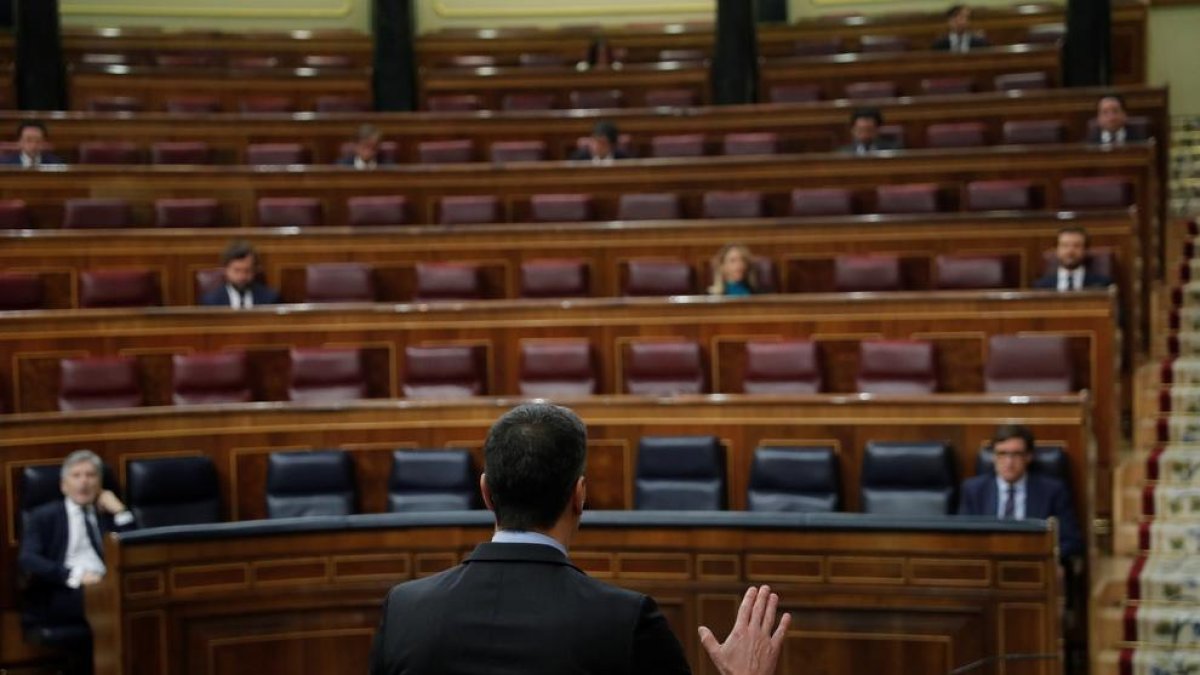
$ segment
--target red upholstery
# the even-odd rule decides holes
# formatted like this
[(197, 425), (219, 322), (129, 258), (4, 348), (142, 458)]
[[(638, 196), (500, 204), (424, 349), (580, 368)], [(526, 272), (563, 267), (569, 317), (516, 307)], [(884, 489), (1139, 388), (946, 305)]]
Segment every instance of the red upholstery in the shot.
[(499, 200), (495, 195), (463, 195), (442, 197), (439, 203), (439, 223), (445, 225), (478, 224), (502, 222)]
[(973, 211), (996, 210), (1029, 210), (1035, 208), (1034, 191), (1032, 182), (1027, 180), (990, 180), (986, 181), (972, 181), (966, 186), (967, 200), (967, 209)]
[(228, 61), (230, 67), (237, 69), (268, 69), (280, 67), (280, 58), (273, 55), (243, 55), (243, 56), (231, 56)]
[(1133, 201), (1133, 186), (1127, 179), (1116, 177), (1076, 177), (1063, 179), (1060, 184), (1061, 200), (1060, 204), (1062, 208), (1121, 208), (1131, 205)]
[(165, 103), (166, 111), (172, 113), (189, 113), (196, 114), (221, 112), (222, 107), (221, 100), (218, 96), (202, 95), (170, 96)]
[(151, 145), (151, 161), (155, 164), (188, 164), (195, 165), (210, 164), (212, 160), (212, 148), (207, 142), (158, 142)]
[(90, 99), (87, 106), (88, 110), (92, 112), (140, 112), (144, 110), (144, 102), (139, 98), (127, 96), (97, 96)]
[(878, 128), (878, 134), (881, 139), (885, 139), (893, 143), (898, 147), (906, 147), (906, 127), (902, 124), (886, 124)]
[(215, 55), (203, 53), (169, 53), (165, 54), (155, 54), (153, 60), (156, 65), (169, 68), (204, 68), (213, 67), (216, 63)]
[(883, 214), (923, 213), (933, 213), (939, 211), (939, 185), (931, 183), (892, 185), (879, 186), (876, 190), (876, 212)]
[(84, 53), (79, 56), (79, 62), (83, 64), (90, 65), (108, 66), (115, 65), (127, 65), (131, 63), (131, 59), (130, 55), (121, 53)]
[(508, 111), (530, 111), (551, 110), (555, 108), (555, 96), (551, 93), (515, 93), (505, 95), (501, 102), (501, 109)]
[(518, 63), (523, 66), (540, 67), (561, 66), (566, 64), (566, 60), (561, 54), (551, 53), (521, 53), (518, 57)]
[(996, 76), (994, 80), (995, 89), (1000, 91), (1021, 90), (1037, 90), (1049, 88), (1049, 81), (1047, 75), (1042, 72), (1025, 72), (1023, 73), (1012, 73)]
[(590, 295), (589, 269), (584, 261), (576, 259), (538, 259), (522, 262), (520, 269), (520, 293), (522, 298), (550, 298), (583, 297)]
[(970, 77), (947, 77), (945, 78), (930, 78), (922, 79), (920, 83), (921, 91), (927, 95), (939, 95), (966, 94), (974, 91), (974, 80)]
[(706, 59), (706, 54), (704, 50), (698, 49), (664, 49), (659, 51), (658, 57), (658, 61), (702, 61)]
[(749, 394), (814, 394), (823, 391), (822, 372), (820, 355), (815, 342), (804, 340), (788, 340), (784, 341), (746, 342), (745, 347), (746, 364), (743, 379), (743, 392)]
[(247, 402), (253, 399), (249, 383), (247, 357), (244, 351), (232, 351), (212, 353), (174, 355), (172, 360), (173, 370), (173, 404), (178, 405), (198, 405)]
[(160, 227), (203, 228), (220, 226), (221, 222), (220, 205), (216, 199), (206, 198), (164, 198), (155, 201), (156, 224)]
[(490, 153), (492, 162), (506, 162), (539, 161), (544, 160), (546, 156), (546, 144), (542, 141), (498, 141), (491, 144)]
[(315, 227), (323, 224), (322, 204), (318, 198), (306, 197), (263, 197), (258, 200), (257, 207), (259, 225), (265, 227)]
[(477, 111), (483, 108), (479, 96), (468, 94), (461, 95), (443, 95), (429, 96), (426, 101), (426, 107), (432, 112), (460, 112)]
[(75, 229), (120, 228), (133, 226), (132, 212), (128, 202), (122, 199), (95, 198), (75, 198), (66, 200), (64, 208), (63, 228)]
[(835, 259), (834, 285), (837, 292), (872, 292), (901, 290), (903, 286), (899, 260), (895, 255), (842, 255)]
[(114, 307), (137, 307), (156, 306), (161, 304), (161, 296), (157, 278), (150, 270), (128, 269), (102, 269), (80, 271), (79, 294), (80, 307), (87, 308)]
[(935, 288), (947, 290), (988, 289), (1006, 288), (1012, 285), (1006, 277), (1004, 260), (997, 256), (991, 256), (962, 254), (963, 255), (938, 255), (935, 261)]
[(680, 259), (634, 259), (624, 262), (625, 273), (624, 296), (656, 296), (689, 295), (695, 292), (695, 282), (694, 271), (688, 263)]
[(853, 196), (850, 190), (842, 188), (809, 188), (792, 190), (790, 202), (791, 214), (795, 216), (812, 216), (851, 215), (853, 211)]
[(847, 84), (844, 89), (845, 98), (856, 99), (893, 98), (897, 96), (899, 91), (897, 84), (891, 81), (870, 81), (866, 82), (858, 82)]
[(842, 53), (845, 51), (842, 38), (836, 37), (818, 40), (804, 40), (796, 41), (793, 46), (793, 54), (797, 56), (827, 56)]
[(935, 393), (938, 388), (935, 350), (932, 342), (899, 340), (865, 340), (860, 345), (860, 360), (857, 382), (858, 391), (862, 393), (908, 395), (921, 395)]
[(355, 113), (368, 112), (373, 108), (371, 102), (359, 96), (350, 96), (329, 95), (318, 97), (315, 102), (316, 113)]
[(1018, 121), (1008, 121), (1003, 124), (1002, 131), (1004, 143), (1009, 144), (1047, 144), (1062, 143), (1065, 138), (1065, 128), (1062, 120), (1020, 120)]
[(250, 165), (279, 165), (308, 164), (311, 160), (311, 155), (308, 148), (298, 143), (261, 143), (248, 145), (246, 152), (246, 163)]
[(0, 272), (0, 311), (44, 309), (44, 292), (43, 283), (40, 277), (34, 274), (15, 272)]
[(636, 193), (620, 195), (617, 219), (631, 221), (678, 219), (682, 217), (681, 205), (678, 195), (671, 193)]
[(320, 349), (294, 348), (290, 351), (291, 369), (290, 384), (288, 392), (289, 400), (303, 402), (331, 403), (367, 398), (368, 392), (360, 351), (356, 349)]
[(732, 133), (725, 136), (723, 142), (723, 154), (728, 155), (763, 155), (774, 154), (778, 152), (778, 134), (771, 132), (757, 132), (755, 133)]
[(331, 55), (321, 54), (315, 55), (304, 55), (300, 62), (303, 67), (320, 68), (348, 68), (352, 66), (352, 60), (348, 55), (340, 54), (333, 54)]
[(772, 86), (769, 90), (769, 103), (806, 103), (818, 101), (822, 98), (822, 91), (820, 86), (815, 84), (784, 84)]
[(774, 261), (768, 257), (756, 256), (751, 259), (749, 264), (751, 269), (756, 273), (759, 293), (774, 293), (779, 292), (779, 284), (778, 273)]
[(481, 346), (450, 345), (446, 346), (406, 346), (405, 351), (405, 373), (403, 387), (403, 396), (414, 398), (450, 399), (482, 395), (486, 393), (486, 382), (484, 350)]
[(538, 194), (530, 197), (531, 219), (536, 222), (579, 222), (592, 220), (592, 196), (587, 194)]
[(407, 222), (408, 202), (407, 198), (403, 196), (357, 196), (347, 198), (348, 222), (351, 226), (402, 225)]
[(698, 104), (697, 94), (692, 90), (688, 89), (653, 89), (646, 92), (644, 102), (645, 107), (691, 107)]
[(239, 107), (242, 113), (291, 113), (296, 111), (296, 105), (294, 99), (286, 96), (259, 95), (245, 97), (240, 100)]
[(520, 378), (518, 384), (520, 395), (533, 397), (588, 396), (596, 393), (597, 381), (591, 344), (586, 340), (563, 339), (559, 340), (527, 340), (520, 343)]
[(764, 201), (762, 193), (755, 191), (709, 191), (704, 194), (703, 201), (703, 218), (759, 218), (765, 215)]
[(483, 289), (480, 266), (470, 263), (444, 262), (436, 263), (418, 263), (415, 270), (416, 276), (416, 299), (424, 301), (429, 300), (469, 300), (483, 298)]
[(569, 95), (571, 109), (609, 109), (622, 107), (625, 95), (619, 90), (596, 89), (598, 90), (579, 90), (571, 91)]
[(1059, 335), (995, 335), (990, 337), (988, 355), (984, 375), (985, 392), (992, 393), (1033, 394), (1056, 394), (1076, 391), (1073, 364), (1068, 337)]
[(977, 147), (985, 145), (985, 126), (981, 123), (973, 122), (953, 123), (931, 124), (927, 129), (927, 146), (931, 148), (944, 148)]
[(376, 302), (377, 296), (373, 267), (362, 263), (318, 263), (307, 265), (305, 273), (305, 301), (314, 303), (329, 302)]
[(860, 52), (865, 53), (898, 52), (908, 50), (910, 45), (908, 39), (900, 36), (882, 35), (865, 35), (860, 37)]
[(141, 157), (137, 145), (131, 142), (115, 141), (88, 141), (79, 144), (79, 164), (102, 164), (106, 165), (123, 164), (137, 164), (141, 162)]
[[(497, 63), (496, 57), (489, 55), (476, 55), (467, 54), (463, 55), (453, 55), (447, 59), (446, 64), (453, 67), (466, 68), (475, 68), (495, 66)], [(454, 96), (448, 96), (444, 98), (457, 98)]]
[(195, 293), (194, 302), (198, 304), (201, 298), (217, 289), (225, 284), (225, 273), (223, 268), (219, 267), (199, 269), (195, 272), (193, 281), (195, 289)]
[(697, 157), (705, 155), (705, 138), (703, 134), (687, 134), (683, 135), (659, 135), (651, 138), (651, 157), (657, 158), (678, 157)]
[(430, 141), (419, 142), (417, 146), (419, 161), (426, 164), (455, 163), (472, 162), (474, 154), (474, 144), (472, 140), (462, 140)]
[(105, 358), (75, 358), (59, 360), (60, 374), (58, 401), (58, 409), (63, 412), (138, 407), (144, 405), (135, 360), (127, 357), (109, 357)]
[(695, 341), (642, 341), (634, 340), (629, 343), (625, 356), (624, 373), (624, 391), (629, 394), (652, 396), (665, 396), (706, 393), (706, 381), (701, 346)]
[(0, 200), (0, 229), (25, 229), (30, 227), (30, 222), (29, 211), (25, 201), (18, 199), (9, 199), (7, 200)]

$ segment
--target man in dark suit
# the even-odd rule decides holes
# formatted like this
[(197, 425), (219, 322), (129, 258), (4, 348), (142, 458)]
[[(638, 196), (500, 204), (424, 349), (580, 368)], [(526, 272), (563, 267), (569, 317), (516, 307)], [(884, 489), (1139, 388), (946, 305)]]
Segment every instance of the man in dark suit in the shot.
[(382, 134), (378, 128), (369, 124), (364, 124), (357, 130), (353, 154), (339, 159), (336, 165), (353, 167), (359, 170), (368, 170), (377, 168), (381, 164), (385, 164), (389, 162), (380, 162), (379, 149), (382, 138)]
[(1144, 130), (1134, 127), (1127, 126), (1128, 118), (1123, 97), (1114, 93), (1101, 97), (1097, 103), (1096, 127), (1089, 132), (1089, 143), (1108, 145), (1122, 145), (1127, 142), (1135, 142), (1147, 140)]
[(46, 151), (48, 134), (45, 126), (42, 122), (34, 120), (27, 120), (19, 123), (17, 131), (17, 147), (19, 151), (16, 155), (4, 157), (0, 164), (30, 168), (46, 165), (60, 165), (64, 164), (63, 160), (58, 156)]
[[(112, 492), (101, 488), (102, 463), (99, 457), (87, 450), (79, 450), (68, 456), (61, 469), (61, 488), (65, 499), (52, 501), (33, 510), (26, 522), (21, 537), (18, 566), (29, 579), (23, 599), (23, 623), (26, 631), (43, 626), (66, 626), (86, 623), (82, 588), (99, 582), (105, 574), (102, 538), (105, 533), (134, 528), (134, 517)], [(91, 671), (91, 646), (89, 637), (84, 643), (68, 646), (71, 657), (70, 670), (86, 673)]]
[(256, 279), (258, 272), (258, 256), (252, 245), (244, 241), (233, 241), (224, 251), (221, 258), (225, 283), (202, 296), (200, 305), (230, 307), (236, 309), (244, 309), (261, 305), (278, 304), (281, 298), (277, 292)]
[(1060, 555), (1065, 558), (1084, 553), (1084, 542), (1066, 486), (1057, 479), (1028, 471), (1035, 447), (1034, 436), (1028, 428), (1018, 425), (1005, 425), (998, 428), (993, 438), (994, 472), (981, 474), (966, 480), (962, 487), (958, 514), (998, 517), (1002, 519), (1045, 518), (1055, 517), (1058, 521)]
[(934, 42), (932, 46), (933, 50), (955, 53), (967, 53), (974, 49), (990, 47), (989, 41), (980, 33), (970, 31), (971, 10), (969, 6), (961, 4), (956, 4), (949, 8), (946, 13), (949, 31)]
[(587, 139), (585, 144), (574, 151), (568, 159), (576, 161), (590, 161), (596, 164), (610, 164), (615, 160), (629, 158), (628, 153), (618, 147), (619, 141), (619, 131), (616, 125), (611, 122), (602, 120), (596, 123), (593, 128), (592, 135)]
[(895, 140), (881, 135), (880, 129), (884, 123), (882, 113), (876, 108), (860, 108), (853, 112), (850, 119), (850, 130), (852, 142), (840, 148), (838, 152), (860, 155), (868, 155), (878, 151), (901, 149), (901, 144)]
[(1110, 277), (1088, 270), (1088, 249), (1090, 242), (1088, 233), (1081, 227), (1071, 226), (1060, 229), (1057, 236), (1055, 252), (1056, 264), (1055, 268), (1033, 283), (1034, 288), (1050, 290), (1071, 291), (1095, 288), (1106, 288), (1114, 282)]
[[(371, 675), (411, 673), (430, 675), (482, 673), (523, 675), (596, 674), (681, 674), (690, 672), (682, 648), (652, 598), (592, 579), (572, 564), (566, 551), (580, 523), (585, 497), (586, 428), (576, 415), (566, 408), (541, 403), (520, 406), (506, 413), (492, 428), (484, 445), (485, 472), (480, 481), (484, 501), (496, 516), (496, 531), (490, 543), (480, 544), (464, 563), (440, 574), (394, 587), (386, 598), (371, 654)], [(773, 672), (791, 616), (784, 614), (774, 630), (778, 599), (766, 586), (748, 589), (732, 633), (723, 644), (706, 628), (700, 628), (701, 641), (722, 675), (763, 675)]]

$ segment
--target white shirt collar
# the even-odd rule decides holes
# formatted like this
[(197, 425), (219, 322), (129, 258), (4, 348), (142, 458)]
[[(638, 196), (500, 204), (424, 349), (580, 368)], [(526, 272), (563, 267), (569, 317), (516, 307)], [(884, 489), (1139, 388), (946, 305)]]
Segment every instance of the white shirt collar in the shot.
[(230, 300), (230, 307), (235, 309), (252, 308), (254, 305), (252, 292), (248, 286), (244, 291), (240, 292), (230, 284), (226, 284), (225, 287)]
[(378, 164), (377, 160), (373, 160), (369, 162), (365, 161), (359, 156), (355, 154), (354, 161), (354, 168), (358, 170), (375, 169)]
[(40, 156), (30, 156), (23, 152), (19, 154), (22, 167), (26, 168), (30, 168), (40, 164)]
[(567, 550), (560, 542), (553, 538), (541, 533), (529, 531), (503, 530), (499, 530), (494, 533), (491, 542), (497, 543), (536, 544), (550, 546), (561, 552), (564, 556), (568, 555)]
[(1073, 270), (1069, 270), (1060, 266), (1058, 269), (1058, 276), (1057, 289), (1061, 291), (1067, 290), (1067, 280), (1069, 274), (1072, 281), (1071, 290), (1082, 290), (1084, 285), (1085, 275), (1086, 271), (1084, 266), (1080, 265)]
[(1115, 132), (1111, 132), (1106, 130), (1102, 130), (1101, 135), (1101, 142), (1105, 144), (1123, 144), (1126, 140), (1126, 136), (1127, 136), (1125, 127), (1122, 127)]

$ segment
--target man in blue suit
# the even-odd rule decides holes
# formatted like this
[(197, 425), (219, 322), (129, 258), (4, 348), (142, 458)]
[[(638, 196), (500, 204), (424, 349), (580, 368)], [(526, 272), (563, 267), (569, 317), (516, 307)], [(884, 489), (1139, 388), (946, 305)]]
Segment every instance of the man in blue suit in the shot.
[(989, 516), (1005, 519), (1046, 518), (1055, 517), (1058, 521), (1060, 555), (1064, 558), (1084, 554), (1084, 542), (1072, 505), (1067, 487), (1057, 479), (1028, 471), (1033, 455), (1035, 444), (1034, 436), (1028, 428), (1018, 425), (1003, 425), (997, 429), (992, 442), (995, 473), (984, 473), (968, 479), (962, 486), (958, 514)]
[(245, 309), (261, 305), (278, 304), (280, 300), (279, 293), (257, 280), (258, 266), (257, 252), (252, 245), (244, 241), (234, 241), (223, 251), (221, 262), (224, 272), (224, 283), (201, 297), (201, 305), (229, 307), (235, 309)]
[(1113, 284), (1113, 279), (1088, 269), (1088, 249), (1091, 241), (1086, 230), (1077, 226), (1070, 226), (1060, 229), (1057, 235), (1055, 253), (1056, 263), (1055, 268), (1033, 283), (1033, 287), (1039, 289), (1066, 291), (1074, 291), (1088, 289), (1105, 288)]
[(27, 120), (19, 123), (17, 131), (17, 138), (18, 154), (0, 159), (0, 164), (30, 168), (47, 165), (60, 165), (65, 163), (59, 157), (45, 150), (48, 134), (45, 126), (42, 122), (34, 120)]

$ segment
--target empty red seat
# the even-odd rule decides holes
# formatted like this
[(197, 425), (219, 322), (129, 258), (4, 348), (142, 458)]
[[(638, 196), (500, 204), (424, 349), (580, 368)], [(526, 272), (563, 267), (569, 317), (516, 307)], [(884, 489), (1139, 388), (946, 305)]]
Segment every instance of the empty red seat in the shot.
[(897, 84), (891, 81), (870, 81), (866, 82), (858, 82), (847, 84), (844, 89), (844, 94), (847, 99), (855, 99), (893, 98), (897, 96), (899, 91)]
[(168, 68), (207, 68), (216, 65), (216, 58), (213, 54), (203, 53), (166, 53), (164, 54), (155, 54), (153, 60), (156, 65)]
[(815, 342), (804, 340), (783, 340), (779, 341), (752, 341), (745, 344), (745, 369), (743, 379), (743, 392), (749, 394), (816, 394), (823, 390), (823, 380), (820, 356)]
[(416, 282), (415, 294), (417, 300), (425, 301), (434, 300), (470, 300), (483, 298), (484, 293), (481, 270), (478, 265), (471, 263), (449, 262), (439, 262), (425, 263), (417, 263), (415, 270)]
[(682, 135), (659, 135), (651, 138), (651, 157), (657, 158), (678, 157), (697, 157), (705, 155), (705, 138), (703, 134), (686, 134)]
[(978, 147), (986, 144), (985, 135), (985, 125), (977, 122), (968, 122), (966, 123), (949, 123), (933, 124), (928, 127), (926, 133), (927, 146), (931, 148), (945, 148)]
[(220, 267), (197, 269), (193, 276), (194, 295), (193, 302), (199, 304), (201, 298), (213, 292), (217, 289), (225, 285), (225, 273), (224, 268)]
[(898, 257), (893, 255), (842, 255), (835, 258), (834, 287), (839, 292), (872, 292), (901, 290), (903, 286), (901, 271)]
[(244, 351), (173, 355), (173, 401), (174, 405), (200, 405), (249, 402), (253, 399), (249, 381), (247, 357)]
[(123, 199), (99, 198), (73, 198), (65, 201), (64, 207), (63, 228), (75, 229), (121, 228), (133, 226), (132, 210), (128, 202)]
[(452, 399), (483, 395), (486, 391), (485, 353), (481, 346), (448, 345), (444, 346), (406, 346), (404, 351), (405, 365), (403, 395), (412, 398)]
[(994, 78), (995, 89), (999, 91), (1022, 90), (1037, 90), (1049, 88), (1049, 79), (1045, 72), (1024, 72), (999, 75)]
[(461, 95), (441, 95), (429, 96), (426, 100), (426, 107), (432, 112), (460, 112), (477, 111), (483, 108), (479, 96), (468, 94)]
[(71, 358), (59, 360), (60, 376), (58, 394), (58, 409), (65, 412), (136, 407), (144, 405), (135, 359), (125, 357), (107, 357), (103, 358)]
[(300, 62), (301, 66), (315, 68), (348, 68), (352, 66), (353, 62), (350, 56), (343, 54), (311, 54), (302, 56)]
[(621, 195), (619, 199), (617, 219), (630, 221), (678, 219), (683, 217), (679, 197), (673, 193), (634, 193)]
[(319, 113), (355, 113), (368, 112), (373, 108), (371, 102), (360, 96), (326, 95), (317, 98), (315, 102), (315, 111)]
[(919, 395), (936, 393), (938, 386), (935, 347), (931, 342), (912, 340), (865, 340), (860, 343), (860, 360), (856, 384), (859, 392), (874, 394)]
[(200, 141), (190, 141), (186, 142), (157, 142), (151, 145), (151, 161), (155, 164), (178, 164), (197, 165), (208, 164), (212, 162), (212, 148), (208, 143)]
[(162, 227), (195, 228), (217, 227), (221, 224), (220, 204), (216, 199), (208, 198), (164, 198), (155, 201), (155, 221), (157, 226)]
[(520, 295), (525, 298), (551, 298), (584, 297), (590, 295), (589, 269), (584, 261), (577, 259), (537, 259), (523, 262), (520, 267)]
[(1068, 337), (1059, 335), (994, 335), (989, 338), (984, 376), (985, 391), (989, 393), (1034, 394), (1065, 394), (1076, 390), (1073, 362)]
[(782, 84), (770, 87), (768, 97), (769, 103), (806, 103), (818, 101), (822, 98), (822, 90), (820, 86), (815, 84)]
[(966, 94), (974, 91), (974, 79), (969, 77), (947, 77), (945, 78), (926, 78), (921, 80), (920, 85), (922, 93), (928, 95), (941, 95)]
[(125, 113), (140, 112), (145, 109), (144, 102), (139, 98), (127, 96), (95, 96), (90, 99), (87, 105), (87, 109), (92, 112), (116, 112)]
[(348, 222), (351, 226), (401, 225), (407, 223), (408, 203), (407, 198), (403, 196), (355, 196), (347, 199)]
[(644, 102), (645, 107), (691, 107), (698, 104), (698, 98), (696, 92), (690, 89), (681, 89), (653, 89), (646, 92)]
[(323, 225), (322, 204), (318, 198), (308, 197), (264, 197), (257, 200), (258, 224), (263, 227), (314, 227)]
[(356, 349), (293, 348), (290, 352), (291, 372), (288, 394), (289, 400), (300, 402), (333, 403), (368, 398), (368, 388), (360, 351)]
[(761, 192), (753, 191), (707, 191), (703, 197), (703, 217), (712, 219), (727, 218), (759, 218), (764, 216), (765, 212), (764, 200)]
[(535, 92), (533, 93), (518, 93), (506, 94), (501, 101), (501, 109), (508, 111), (532, 111), (551, 110), (555, 108), (555, 97), (553, 93)]
[(1070, 209), (1083, 208), (1121, 208), (1131, 205), (1133, 201), (1133, 186), (1127, 179), (1116, 177), (1083, 177), (1065, 178), (1060, 182), (1061, 207)]
[(842, 188), (804, 188), (791, 191), (790, 210), (792, 216), (828, 216), (849, 215), (853, 214), (853, 195), (850, 190)]
[(1027, 180), (991, 180), (987, 181), (972, 181), (966, 186), (967, 209), (972, 211), (993, 210), (1029, 210), (1036, 207), (1032, 182)]
[(474, 153), (474, 144), (472, 140), (462, 140), (428, 141), (419, 142), (417, 146), (419, 161), (428, 164), (472, 162)]
[(518, 64), (523, 66), (532, 67), (548, 67), (565, 65), (566, 61), (565, 57), (559, 53), (522, 53), (518, 55)]
[(607, 109), (623, 107), (624, 95), (620, 90), (604, 89), (597, 89), (593, 90), (572, 90), (569, 95), (570, 107), (574, 109)]
[(838, 37), (831, 37), (831, 38), (812, 40), (798, 40), (793, 45), (793, 54), (797, 56), (826, 56), (838, 54), (845, 51), (842, 38)]
[(0, 311), (31, 310), (44, 308), (44, 289), (42, 280), (38, 275), (20, 272), (0, 272)]
[[(480, 54), (477, 55), (467, 54), (449, 56), (446, 62), (449, 66), (461, 68), (476, 68), (489, 67), (497, 65), (497, 61), (496, 56)], [(454, 98), (454, 96), (449, 96), (445, 98)]]
[(280, 67), (281, 61), (278, 56), (270, 55), (243, 55), (241, 56), (231, 56), (228, 61), (229, 67), (237, 69), (268, 69)]
[(520, 377), (518, 384), (520, 395), (532, 397), (587, 396), (597, 392), (597, 381), (593, 353), (590, 343), (585, 339), (562, 339), (558, 340), (523, 340), (520, 345)]
[(727, 134), (723, 140), (723, 155), (762, 155), (775, 154), (778, 150), (778, 135), (772, 132), (756, 132), (754, 133), (737, 133)]
[(865, 35), (860, 37), (860, 51), (863, 53), (876, 53), (908, 51), (910, 44), (908, 39), (900, 36), (884, 35)]
[(1065, 128), (1062, 120), (1015, 120), (1005, 122), (1001, 130), (1005, 144), (1049, 144), (1062, 143), (1065, 138)]
[(0, 200), (0, 229), (25, 229), (30, 227), (30, 219), (28, 207), (24, 200), (16, 199), (8, 199), (6, 200)]
[(661, 49), (658, 54), (658, 61), (702, 61), (706, 59), (706, 54), (704, 50), (700, 49)]
[(540, 161), (545, 159), (546, 153), (546, 144), (542, 141), (498, 141), (492, 143), (490, 149), (491, 161), (498, 162)]
[(287, 96), (267, 95), (256, 95), (242, 98), (239, 102), (239, 107), (242, 113), (260, 114), (271, 113), (291, 113), (296, 111), (295, 99)]
[(626, 260), (622, 265), (625, 271), (623, 294), (627, 296), (656, 296), (689, 295), (695, 292), (695, 281), (694, 270), (686, 261), (679, 259), (664, 259), (646, 258)]
[(591, 195), (585, 194), (540, 194), (530, 197), (530, 208), (532, 220), (536, 222), (581, 222), (591, 220), (593, 216)]
[(307, 265), (305, 272), (305, 301), (310, 302), (374, 302), (378, 299), (373, 268), (369, 265), (361, 263), (318, 263)]
[(222, 111), (222, 103), (220, 97), (208, 95), (183, 95), (181, 96), (173, 96), (166, 99), (165, 104), (166, 111), (172, 113), (190, 113), (194, 114), (215, 113)]
[(750, 268), (754, 271), (757, 277), (758, 285), (756, 293), (775, 293), (779, 292), (779, 276), (774, 261), (770, 258), (763, 256), (754, 256), (749, 263)]
[(883, 214), (925, 213), (933, 213), (939, 211), (939, 185), (931, 183), (922, 183), (918, 184), (888, 185), (876, 187), (876, 212)]
[(247, 145), (246, 153), (246, 163), (250, 165), (281, 165), (308, 164), (311, 160), (311, 155), (308, 148), (298, 143), (259, 143)]
[(991, 289), (1006, 288), (1012, 285), (1007, 278), (1004, 260), (998, 256), (963, 254), (954, 255), (938, 255), (935, 261), (935, 288), (945, 290)]
[(630, 342), (625, 354), (624, 371), (624, 391), (629, 394), (652, 396), (667, 396), (706, 393), (706, 381), (701, 346), (695, 341), (673, 341), (635, 340)]
[(141, 162), (141, 156), (137, 145), (131, 142), (115, 141), (90, 141), (79, 144), (79, 164), (101, 164), (106, 165), (137, 164)]
[(81, 307), (88, 308), (117, 307), (137, 307), (156, 306), (161, 304), (161, 295), (157, 277), (152, 271), (137, 269), (99, 269), (81, 271), (79, 285), (79, 302)]
[(495, 195), (462, 195), (442, 197), (439, 201), (439, 224), (446, 225), (481, 224), (502, 222), (499, 200)]

